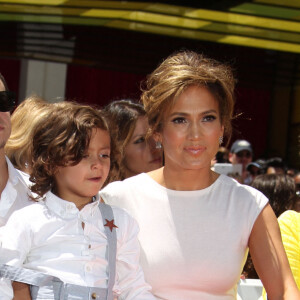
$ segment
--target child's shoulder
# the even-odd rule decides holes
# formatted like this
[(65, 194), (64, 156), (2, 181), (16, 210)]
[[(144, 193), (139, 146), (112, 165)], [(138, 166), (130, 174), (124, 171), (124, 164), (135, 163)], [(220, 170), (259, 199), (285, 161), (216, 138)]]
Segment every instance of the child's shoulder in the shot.
[(36, 202), (32, 200), (32, 203), (22, 208), (15, 211), (14, 213), (26, 216), (31, 216), (36, 213), (38, 213), (46, 209), (44, 201), (42, 201)]
[(45, 206), (43, 202), (36, 202), (32, 201), (32, 204), (30, 204), (22, 208), (15, 210), (11, 215), (8, 220), (8, 223), (15, 224), (31, 225), (32, 224), (41, 219), (45, 214), (45, 210), (46, 210)]

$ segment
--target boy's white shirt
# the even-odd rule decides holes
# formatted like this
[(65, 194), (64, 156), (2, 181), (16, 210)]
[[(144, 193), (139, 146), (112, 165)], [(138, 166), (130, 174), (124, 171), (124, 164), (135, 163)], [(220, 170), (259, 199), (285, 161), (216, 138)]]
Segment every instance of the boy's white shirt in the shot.
[[(0, 237), (2, 245), (0, 252), (0, 263), (37, 270), (60, 278), (64, 282), (86, 286), (107, 288), (107, 261), (105, 257), (107, 242), (100, 210), (98, 206), (99, 202), (99, 194), (95, 202), (86, 205), (80, 212), (74, 203), (63, 200), (48, 191), (45, 197), (45, 201), (33, 204), (13, 213), (6, 225), (0, 229)], [(150, 286), (145, 283), (143, 273), (139, 263), (139, 246), (137, 235), (139, 230), (136, 221), (122, 209), (112, 206), (114, 214), (114, 224), (119, 227), (116, 230), (117, 236), (116, 282), (113, 289), (116, 294), (120, 295), (119, 299), (128, 299), (151, 300), (156, 298), (150, 292)], [(3, 284), (8, 281), (2, 281), (0, 296), (1, 300), (11, 299), (11, 289), (6, 286), (6, 292)]]
[(26, 183), (23, 178), (20, 174), (17, 169), (16, 170), (10, 161), (6, 156), (6, 160), (8, 167), (8, 181), (5, 187), (0, 196), (0, 227), (5, 225), (8, 219), (13, 212), (26, 206), (34, 202), (30, 199), (28, 195), (32, 195)]

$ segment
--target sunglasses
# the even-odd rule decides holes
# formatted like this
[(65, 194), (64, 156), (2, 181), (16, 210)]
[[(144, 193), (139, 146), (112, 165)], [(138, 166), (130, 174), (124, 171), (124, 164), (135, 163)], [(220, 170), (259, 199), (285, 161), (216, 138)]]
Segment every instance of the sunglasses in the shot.
[(16, 105), (15, 98), (15, 93), (11, 91), (0, 91), (0, 112), (10, 112), (14, 109)]
[(252, 157), (252, 154), (249, 152), (239, 152), (235, 154), (237, 155), (236, 156), (240, 158), (244, 157), (248, 158)]

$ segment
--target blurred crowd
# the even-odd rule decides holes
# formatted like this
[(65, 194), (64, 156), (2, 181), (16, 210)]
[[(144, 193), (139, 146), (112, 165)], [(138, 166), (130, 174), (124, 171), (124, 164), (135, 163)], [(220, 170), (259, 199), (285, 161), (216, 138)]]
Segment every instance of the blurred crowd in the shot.
[[(234, 178), (240, 183), (252, 186), (261, 191), (268, 197), (271, 205), (275, 212), (277, 217), (286, 210), (291, 209), (300, 212), (300, 169), (295, 166), (288, 165), (282, 157), (259, 158), (255, 159), (255, 155), (252, 144), (246, 140), (238, 139), (232, 143), (231, 147), (229, 148), (222, 146), (219, 149), (212, 163), (212, 167), (224, 164), (229, 164), (233, 167), (239, 165), (240, 167), (236, 173), (233, 168), (226, 171), (226, 175)], [(277, 197), (272, 198), (272, 192), (278, 193)], [(283, 190), (282, 194), (279, 193)]]

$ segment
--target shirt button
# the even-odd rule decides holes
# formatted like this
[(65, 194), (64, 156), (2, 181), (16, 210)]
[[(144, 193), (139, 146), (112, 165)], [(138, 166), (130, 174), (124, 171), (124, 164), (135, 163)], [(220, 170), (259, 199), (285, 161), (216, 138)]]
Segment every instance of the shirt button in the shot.
[(86, 271), (89, 272), (91, 271), (91, 267), (90, 266), (86, 266)]
[(96, 299), (97, 297), (96, 293), (92, 293), (91, 297), (92, 299)]

